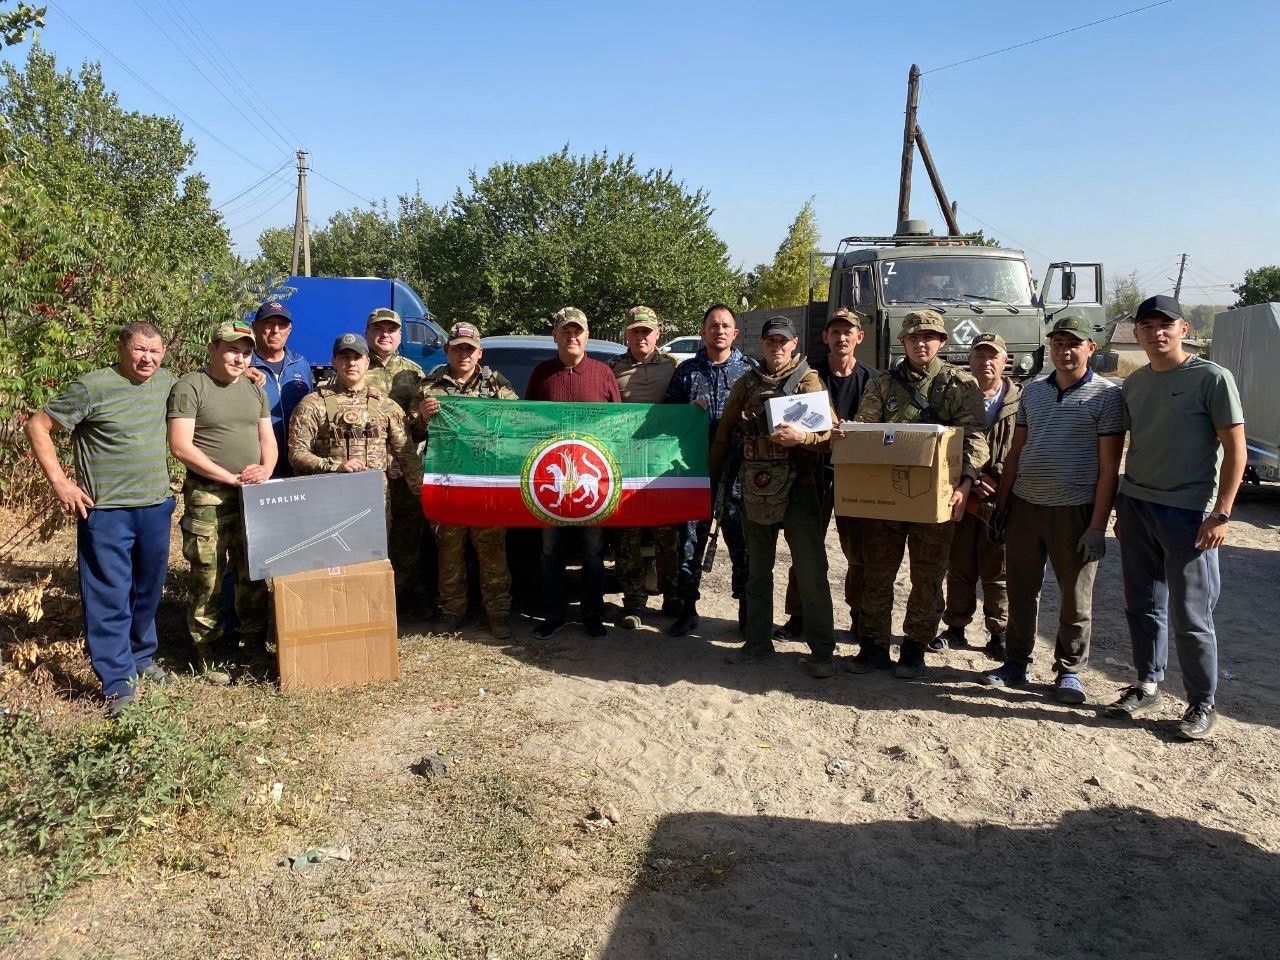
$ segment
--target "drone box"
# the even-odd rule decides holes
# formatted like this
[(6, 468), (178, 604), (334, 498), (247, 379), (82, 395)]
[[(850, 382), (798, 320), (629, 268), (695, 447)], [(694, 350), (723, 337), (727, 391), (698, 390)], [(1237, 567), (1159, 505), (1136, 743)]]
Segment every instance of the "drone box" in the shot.
[(383, 560), (275, 577), (272, 586), (282, 690), (345, 687), (398, 678), (398, 653), (394, 577), (389, 561)]
[(801, 430), (812, 432), (828, 431), (832, 429), (831, 406), (828, 391), (789, 395), (768, 400), (766, 404), (766, 416), (769, 430), (773, 431), (784, 422), (790, 424)]
[(250, 579), (259, 580), (312, 570), (340, 567), (388, 558), (385, 501), (385, 477), (384, 472), (371, 470), (354, 473), (328, 473), (276, 480), (241, 487)]
[(942, 523), (950, 519), (949, 501), (962, 469), (963, 434), (960, 428), (929, 424), (871, 424), (843, 422), (833, 431), (831, 457), (834, 468), (834, 508), (836, 515), (924, 523)]

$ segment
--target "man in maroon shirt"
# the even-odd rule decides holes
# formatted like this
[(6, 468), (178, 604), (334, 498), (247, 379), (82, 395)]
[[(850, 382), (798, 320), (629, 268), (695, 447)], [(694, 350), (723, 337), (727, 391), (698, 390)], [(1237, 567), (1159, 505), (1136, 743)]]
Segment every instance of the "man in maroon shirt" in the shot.
[[(559, 356), (541, 363), (533, 369), (526, 391), (527, 400), (565, 402), (622, 402), (612, 368), (587, 356), (588, 324), (585, 314), (575, 307), (564, 307), (553, 316), (553, 334)], [(541, 564), (546, 619), (533, 632), (537, 639), (549, 639), (565, 624), (564, 572), (563, 541), (566, 530), (557, 526), (543, 529)], [(604, 577), (603, 560), (603, 530), (599, 527), (581, 527), (583, 558), (581, 586), (582, 626), (591, 638), (605, 637), (607, 631), (602, 621)]]

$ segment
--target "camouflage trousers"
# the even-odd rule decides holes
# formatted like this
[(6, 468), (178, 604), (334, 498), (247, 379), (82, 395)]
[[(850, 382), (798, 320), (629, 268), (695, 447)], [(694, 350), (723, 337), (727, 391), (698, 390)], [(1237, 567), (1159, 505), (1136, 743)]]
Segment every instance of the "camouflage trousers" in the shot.
[(502, 528), (469, 527), (443, 524), (433, 524), (438, 550), (438, 600), (442, 614), (448, 617), (460, 617), (466, 615), (468, 604), (468, 585), (465, 544), (469, 537), (477, 555), (481, 596), (486, 615), (490, 621), (505, 621), (511, 613), (511, 582), (506, 553), (506, 530)]
[(946, 604), (943, 618), (947, 626), (963, 629), (972, 621), (977, 609), (977, 587), (980, 581), (982, 589), (982, 604), (986, 630), (992, 635), (1005, 633), (1007, 627), (1009, 611), (1005, 569), (1005, 544), (991, 542), (984, 523), (974, 514), (966, 512), (956, 526), (951, 548), (946, 584)]
[(950, 522), (939, 524), (913, 523), (868, 519), (863, 522), (863, 543), (865, 567), (861, 620), (862, 636), (884, 646), (889, 645), (892, 634), (892, 617), (895, 582), (905, 551), (909, 551), (910, 588), (902, 630), (908, 640), (926, 645), (936, 637), (943, 608), (943, 581), (947, 571), (950, 547), (955, 525)]
[(222, 619), (222, 591), (224, 576), (229, 568), (234, 574), (235, 611), (239, 621), (239, 632), (247, 649), (264, 649), (268, 624), (268, 593), (265, 581), (250, 581), (248, 573), (240, 493), (238, 488), (214, 482), (189, 472), (183, 489), (184, 515), (181, 523), (183, 555), (190, 565), (189, 590), (190, 594), (187, 623), (191, 637), (201, 655), (207, 655), (223, 634), (225, 625)]
[(403, 478), (388, 478), (388, 553), (392, 564), (397, 591), (416, 584), (424, 520), (420, 496), (416, 496)]
[[(622, 528), (618, 532), (616, 568), (622, 589), (624, 610), (643, 610), (647, 603), (647, 592), (645, 586), (648, 565), (643, 555), (642, 538), (644, 528)], [(677, 527), (673, 526), (651, 527), (653, 541), (658, 590), (665, 600), (675, 598), (678, 567)]]

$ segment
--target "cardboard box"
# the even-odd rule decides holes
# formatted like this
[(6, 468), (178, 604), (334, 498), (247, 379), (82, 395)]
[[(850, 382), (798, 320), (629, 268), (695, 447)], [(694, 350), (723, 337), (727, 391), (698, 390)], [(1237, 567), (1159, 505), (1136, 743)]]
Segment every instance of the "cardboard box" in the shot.
[(329, 473), (269, 481), (241, 488), (250, 579), (259, 580), (300, 572), (388, 559), (384, 472), (371, 470), (354, 473)]
[(828, 391), (811, 392), (774, 398), (766, 402), (766, 419), (770, 432), (783, 423), (788, 423), (802, 430), (813, 432), (832, 430), (831, 409)]
[(273, 582), (273, 596), (282, 690), (317, 689), (357, 685), (398, 678), (398, 652), (394, 578), (389, 560), (377, 561), (277, 577)]
[(942, 523), (950, 519), (949, 501), (962, 469), (963, 433), (960, 428), (929, 424), (881, 424), (841, 423), (832, 436), (832, 460), (835, 475), (834, 498), (836, 515), (925, 523)]

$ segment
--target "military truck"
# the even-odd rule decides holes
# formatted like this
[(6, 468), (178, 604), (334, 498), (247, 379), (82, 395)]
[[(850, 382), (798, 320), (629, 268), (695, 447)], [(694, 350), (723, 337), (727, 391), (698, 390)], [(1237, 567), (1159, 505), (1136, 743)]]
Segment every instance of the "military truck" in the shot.
[(934, 236), (920, 219), (901, 222), (893, 236), (850, 236), (841, 240), (834, 255), (827, 303), (817, 302), (811, 287), (808, 329), (801, 334), (809, 356), (824, 356), (820, 335), (827, 318), (840, 307), (856, 308), (868, 317), (865, 339), (857, 351), (858, 360), (885, 370), (904, 353), (897, 336), (904, 316), (911, 311), (930, 307), (943, 315), (949, 338), (940, 356), (953, 363), (966, 365), (970, 342), (981, 333), (999, 333), (1009, 346), (1009, 374), (1022, 379), (1034, 376), (1046, 366), (1046, 332), (1057, 314), (1069, 306), (1082, 312), (1093, 324), (1099, 346), (1106, 346), (1115, 323), (1106, 323), (1102, 298), (1105, 287), (1102, 263), (1051, 263), (1038, 290), (1022, 251), (983, 245), (975, 235)]

